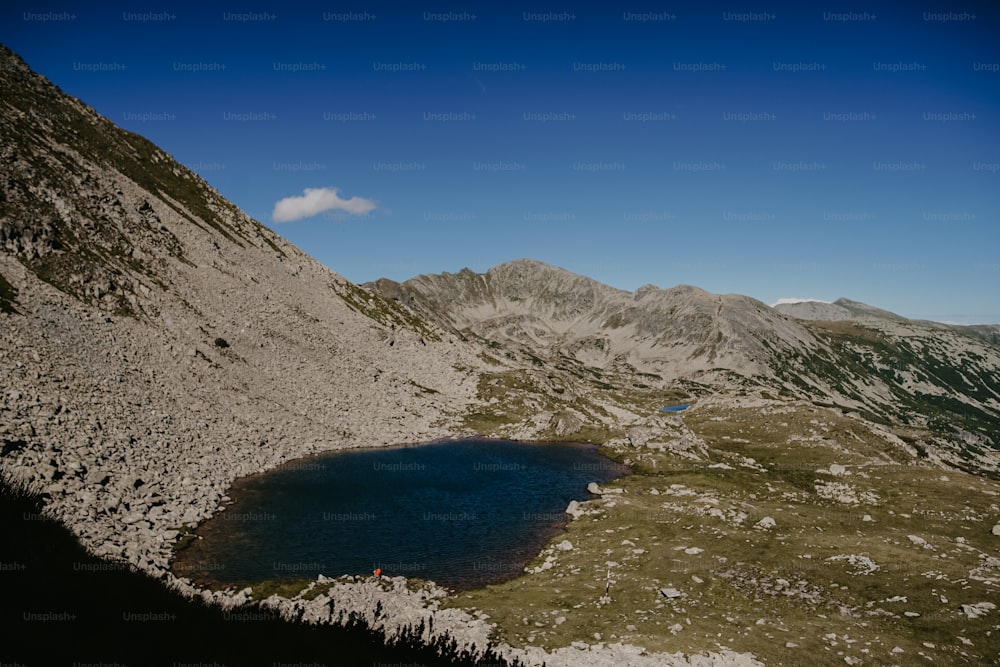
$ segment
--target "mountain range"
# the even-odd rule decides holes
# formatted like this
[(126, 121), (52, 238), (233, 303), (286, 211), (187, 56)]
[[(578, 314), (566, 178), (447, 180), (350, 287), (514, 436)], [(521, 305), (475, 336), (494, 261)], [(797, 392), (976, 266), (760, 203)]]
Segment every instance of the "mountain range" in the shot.
[[(711, 294), (691, 285), (623, 291), (538, 261), (520, 258), (478, 274), (470, 270), (354, 285), (248, 216), (162, 149), (114, 124), (35, 73), (11, 51), (0, 46), (0, 432), (2, 473), (43, 494), (47, 514), (64, 522), (91, 553), (144, 570), (184, 593), (220, 603), (249, 599), (253, 591), (206, 591), (169, 568), (174, 549), (197, 524), (226, 506), (231, 481), (315, 452), (469, 436), (596, 442), (637, 472), (616, 492), (601, 491), (573, 510), (569, 549), (554, 547), (498, 597), (478, 593), (479, 613), (453, 599), (430, 603), (401, 584), (393, 593), (365, 583), (365, 600), (379, 599), (379, 612), (361, 610), (383, 629), (424, 614), (465, 644), (501, 643), (522, 658), (554, 664), (621, 664), (627, 655), (650, 655), (651, 664), (758, 664), (754, 655), (792, 661), (815, 628), (805, 609), (841, 610), (840, 631), (864, 635), (881, 658), (925, 649), (945, 661), (963, 651), (974, 658), (997, 648), (995, 626), (977, 625), (968, 649), (954, 644), (958, 623), (986, 616), (990, 607), (973, 607), (1000, 585), (1000, 561), (988, 547), (1000, 475), (1000, 326), (955, 326), (907, 319), (848, 299), (769, 306), (748, 296)], [(911, 572), (883, 582), (924, 601), (914, 618), (883, 609), (891, 603), (851, 590), (858, 572), (813, 568), (801, 580), (834, 581), (821, 596), (789, 573), (783, 550), (834, 551), (849, 538), (858, 544), (850, 554), (830, 551), (831, 563), (859, 563), (944, 554), (946, 540), (970, 581), (934, 593), (950, 611), (933, 626), (927, 587)], [(639, 609), (610, 619), (588, 601), (552, 601), (541, 592), (586, 575), (575, 592), (603, 586), (617, 567), (621, 598), (646, 596)], [(894, 524), (922, 501), (911, 482), (942, 503), (966, 501), (962, 537), (945, 521), (920, 543)], [(831, 525), (829, 508), (859, 507), (883, 533), (863, 531), (842, 515)], [(267, 600), (300, 616), (334, 595), (332, 588), (318, 597)], [(711, 539), (716, 559), (693, 570), (657, 569), (704, 553)], [(763, 598), (777, 618), (724, 620), (752, 612)], [(690, 403), (690, 416), (666, 415), (660, 407)], [(636, 521), (618, 513), (653, 502)], [(712, 574), (710, 592), (684, 592)], [(769, 627), (767, 639), (731, 627)], [(789, 531), (768, 542), (776, 520)], [(522, 620), (553, 604), (551, 617)], [(856, 477), (844, 484), (845, 465), (856, 466)], [(610, 521), (599, 535), (586, 526)]]
[[(478, 275), (471, 271), (419, 276), (402, 283), (381, 279), (365, 287), (410, 309), (461, 339), (505, 352), (490, 359), (519, 369), (518, 383), (534, 379), (538, 395), (547, 394), (555, 401), (549, 411), (571, 411), (581, 424), (601, 425), (613, 430), (619, 414), (586, 406), (617, 399), (618, 407), (639, 415), (652, 406), (641, 401), (649, 392), (673, 392), (679, 399), (701, 393), (733, 390), (799, 398), (859, 414), (899, 430), (923, 451), (965, 469), (998, 472), (996, 424), (1000, 421), (1000, 382), (995, 371), (999, 364), (996, 326), (967, 327), (912, 320), (845, 298), (830, 304), (807, 302), (770, 307), (748, 296), (711, 294), (690, 285), (663, 289), (648, 285), (629, 293), (533, 260), (515, 260)], [(573, 383), (572, 399), (560, 401), (550, 388)], [(498, 396), (501, 406), (512, 402)]]

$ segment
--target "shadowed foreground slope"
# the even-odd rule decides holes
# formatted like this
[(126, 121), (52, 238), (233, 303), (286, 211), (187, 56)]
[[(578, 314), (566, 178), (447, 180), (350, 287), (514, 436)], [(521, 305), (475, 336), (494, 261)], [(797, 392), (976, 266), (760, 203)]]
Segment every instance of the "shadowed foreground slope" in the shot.
[(0, 617), (5, 636), (0, 652), (2, 664), (41, 665), (105, 664), (136, 665), (223, 664), (230, 666), (287, 664), (372, 665), (376, 663), (434, 665), (508, 665), (489, 653), (475, 661), (455, 650), (447, 641), (429, 647), (407, 638), (387, 646), (383, 637), (358, 619), (346, 626), (313, 626), (280, 620), (274, 613), (250, 604), (227, 610), (182, 597), (147, 575), (89, 555), (65, 527), (40, 515), (41, 499), (3, 482), (0, 488), (0, 522), (5, 532), (0, 544), (0, 578), (3, 588)]

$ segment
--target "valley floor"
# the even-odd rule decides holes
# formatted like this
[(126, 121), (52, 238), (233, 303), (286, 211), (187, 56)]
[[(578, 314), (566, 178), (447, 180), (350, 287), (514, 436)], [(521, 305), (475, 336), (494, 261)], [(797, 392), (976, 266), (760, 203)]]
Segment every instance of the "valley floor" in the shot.
[[(687, 653), (728, 650), (750, 653), (770, 665), (993, 664), (1000, 650), (1000, 535), (991, 528), (1000, 521), (1000, 483), (922, 462), (900, 438), (869, 424), (828, 409), (770, 401), (703, 400), (681, 415), (658, 417), (674, 439), (637, 434), (611, 442), (607, 453), (637, 470), (580, 507), (577, 518), (539, 556), (524, 577), (455, 597), (446, 604), (478, 611), (497, 624), (499, 636), (514, 646), (562, 647), (620, 643), (644, 647), (648, 652)], [(676, 453), (679, 439), (686, 440), (686, 456)], [(610, 580), (610, 601), (601, 601)]]

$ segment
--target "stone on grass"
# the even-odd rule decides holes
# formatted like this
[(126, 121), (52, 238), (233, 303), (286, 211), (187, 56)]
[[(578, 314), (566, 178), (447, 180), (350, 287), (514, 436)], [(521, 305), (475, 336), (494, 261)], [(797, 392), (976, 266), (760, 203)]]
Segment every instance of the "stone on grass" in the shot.
[(965, 604), (961, 605), (961, 609), (969, 619), (975, 619), (984, 616), (992, 610), (996, 608), (996, 604), (989, 602), (981, 602), (974, 604)]
[(572, 499), (564, 512), (569, 515), (574, 519), (579, 518), (583, 514), (583, 510), (582, 510), (578, 501)]

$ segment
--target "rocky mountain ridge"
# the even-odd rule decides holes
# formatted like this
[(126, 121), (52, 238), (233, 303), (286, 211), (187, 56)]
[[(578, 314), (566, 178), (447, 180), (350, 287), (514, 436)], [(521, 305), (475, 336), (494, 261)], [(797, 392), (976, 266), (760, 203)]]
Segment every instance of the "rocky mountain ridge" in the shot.
[(892, 312), (877, 308), (864, 303), (844, 298), (840, 298), (832, 302), (827, 302), (812, 300), (806, 300), (775, 304), (774, 309), (783, 314), (797, 319), (838, 321), (843, 320), (855, 320), (873, 317), (883, 319), (902, 321), (906, 319)]
[[(629, 293), (533, 260), (516, 260), (477, 274), (471, 271), (419, 276), (400, 284), (383, 279), (367, 285), (373, 292), (399, 302), (453, 334), (496, 350), (495, 361), (525, 370), (518, 378), (520, 393), (533, 372), (538, 395), (548, 395), (552, 415), (567, 414), (565, 422), (614, 424), (622, 415), (607, 406), (583, 410), (579, 398), (586, 395), (599, 405), (612, 395), (621, 398), (638, 389), (657, 390), (681, 397), (735, 389), (808, 400), (854, 412), (886, 425), (917, 428), (922, 435), (915, 440), (923, 451), (965, 468), (1000, 473), (996, 425), (1000, 420), (1000, 383), (995, 372), (1000, 365), (1000, 349), (991, 338), (991, 327), (958, 327), (912, 320), (845, 298), (833, 303), (803, 302), (771, 308), (747, 296), (711, 294), (689, 285), (663, 289), (648, 285)], [(574, 378), (590, 380), (593, 391), (573, 391), (564, 402), (552, 394)], [(479, 395), (502, 405), (513, 402), (496, 390), (481, 388)], [(617, 407), (639, 416), (648, 405), (619, 401)]]
[(912, 320), (891, 312), (860, 302), (844, 298), (840, 298), (833, 302), (807, 301), (775, 304), (774, 309), (787, 316), (802, 320), (871, 322), (888, 321), (900, 323), (916, 323), (930, 329), (951, 330), (978, 337), (994, 345), (1000, 345), (1000, 324), (959, 325), (927, 320)]
[(714, 295), (692, 286), (682, 285), (665, 290), (648, 285), (630, 293), (537, 261), (525, 259), (504, 263), (478, 275), (466, 269), (456, 274), (422, 275), (400, 284), (382, 279), (368, 286), (377, 292), (396, 299), (442, 327), (450, 327), (481, 339), (501, 341), (530, 351), (571, 356), (581, 363), (598, 368), (629, 367), (638, 372), (674, 376), (693, 376), (718, 368), (750, 375), (767, 370), (762, 358), (768, 353), (760, 341), (765, 338), (787, 347), (803, 348), (815, 344), (808, 332), (796, 323), (779, 316), (761, 302), (741, 295)]

